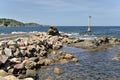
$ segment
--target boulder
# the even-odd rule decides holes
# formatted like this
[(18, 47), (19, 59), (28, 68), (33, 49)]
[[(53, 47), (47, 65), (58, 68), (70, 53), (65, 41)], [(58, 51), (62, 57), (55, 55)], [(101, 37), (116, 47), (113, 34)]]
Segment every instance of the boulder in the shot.
[(0, 76), (4, 77), (9, 75), (8, 74), (8, 73), (3, 70), (0, 70)]
[(10, 62), (15, 63), (21, 63), (21, 58), (14, 58), (16, 57), (9, 59)]
[(21, 46), (25, 46), (25, 43), (21, 40), (19, 41), (17, 41), (18, 46), (20, 47)]
[(27, 69), (26, 72), (26, 77), (35, 77), (36, 75), (36, 71), (34, 70)]
[(13, 51), (11, 52), (15, 52), (17, 47), (18, 46), (12, 45), (9, 46), (9, 48)]
[(36, 48), (35, 45), (29, 45), (27, 49), (30, 51), (36, 50), (34, 49)]
[(7, 79), (5, 80), (20, 80), (18, 78), (12, 75), (9, 75), (3, 78)]
[(15, 42), (17, 41), (10, 40), (10, 42), (9, 40), (7, 44), (9, 45), (9, 46), (18, 44)]
[(15, 52), (13, 54), (14, 56), (18, 56), (20, 54), (20, 50), (17, 48)]
[(22, 50), (26, 50), (28, 48), (25, 46), (20, 46), (19, 48)]
[(5, 64), (8, 59), (8, 57), (4, 55), (0, 55), (0, 63)]
[(100, 37), (101, 42), (102, 44), (109, 43), (109, 39), (108, 38), (103, 36), (104, 37)]
[(23, 69), (24, 68), (24, 64), (22, 63), (14, 65), (14, 68), (17, 69)]
[(59, 31), (57, 30), (58, 29), (53, 26), (52, 26), (50, 27), (49, 27), (48, 31), (48, 35), (56, 36), (60, 36)]
[(30, 60), (26, 60), (24, 66), (25, 64), (25, 68), (28, 69), (34, 68), (36, 66), (36, 62)]
[(6, 56), (10, 57), (11, 55), (12, 57), (12, 50), (8, 48), (5, 48), (4, 51)]
[(6, 80), (4, 77), (0, 76), (0, 80)]
[(78, 62), (78, 59), (76, 58), (72, 58), (72, 60), (70, 61), (74, 62)]
[(111, 38), (109, 41), (110, 44), (120, 44), (120, 42), (118, 38)]
[(12, 68), (8, 70), (8, 74), (13, 74), (14, 70), (14, 68)]

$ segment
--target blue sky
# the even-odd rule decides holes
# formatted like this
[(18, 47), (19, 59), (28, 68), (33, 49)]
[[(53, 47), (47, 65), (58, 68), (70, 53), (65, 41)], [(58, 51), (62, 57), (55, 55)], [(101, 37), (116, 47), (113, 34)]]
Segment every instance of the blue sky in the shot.
[(92, 16), (91, 21), (91, 25), (96, 26), (120, 26), (120, 0), (1, 0), (0, 3), (0, 17), (3, 18), (10, 18), (18, 20), (24, 22), (36, 22), (42, 24), (52, 25), (65, 26), (74, 26), (72, 25), (79, 26), (87, 26), (88, 22), (88, 16), (90, 15)]

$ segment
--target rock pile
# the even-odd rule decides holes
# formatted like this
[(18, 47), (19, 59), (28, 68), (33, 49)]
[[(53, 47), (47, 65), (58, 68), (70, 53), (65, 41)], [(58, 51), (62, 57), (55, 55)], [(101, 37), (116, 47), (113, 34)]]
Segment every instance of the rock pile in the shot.
[[(0, 71), (1, 75), (1, 79), (5, 77), (11, 77), (11, 76), (10, 75), (15, 75), (13, 76), (12, 77), (13, 78), (15, 77), (16, 79), (15, 80), (23, 79), (28, 77), (35, 77), (36, 75), (36, 71), (42, 67), (42, 66), (46, 66), (56, 61), (64, 59), (71, 60), (74, 58), (72, 55), (68, 54), (57, 54), (57, 50), (61, 48), (62, 48), (63, 44), (62, 42), (64, 38), (65, 37), (58, 36), (54, 36), (46, 34), (48, 33), (39, 32), (37, 33), (35, 33), (29, 37), (19, 38), (14, 40), (10, 40), (2, 41), (0, 43), (0, 68), (2, 71), (2, 72)], [(52, 55), (52, 58), (49, 58), (48, 55)], [(73, 61), (78, 61), (74, 59)], [(59, 33), (55, 32), (56, 33), (58, 34)], [(26, 80), (28, 79), (24, 79)]]
[(80, 41), (78, 38), (77, 42), (74, 42), (75, 40), (70, 43), (69, 45), (80, 48), (89, 49), (99, 49), (100, 47), (100, 49), (104, 48), (104, 49), (113, 45), (117, 45), (120, 44), (120, 39), (116, 38), (115, 38), (102, 37), (92, 40), (84, 40)]
[[(56, 50), (62, 47), (62, 43), (58, 42), (60, 41), (55, 40), (60, 38), (56, 36), (57, 37), (51, 37), (53, 36), (48, 35), (45, 33), (38, 33), (36, 34), (32, 35), (34, 36), (24, 38), (20, 38), (15, 40), (1, 41), (0, 44), (0, 69), (2, 69), (10, 74), (14, 74), (16, 76), (20, 77), (20, 78), (24, 76), (25, 77), (30, 76), (34, 76), (36, 75), (32, 73), (39, 68), (40, 68), (41, 65), (47, 65), (51, 63), (51, 60), (47, 58), (48, 53), (49, 55), (49, 50), (54, 48)], [(23, 75), (26, 74), (25, 76)], [(55, 39), (53, 38), (57, 38)]]

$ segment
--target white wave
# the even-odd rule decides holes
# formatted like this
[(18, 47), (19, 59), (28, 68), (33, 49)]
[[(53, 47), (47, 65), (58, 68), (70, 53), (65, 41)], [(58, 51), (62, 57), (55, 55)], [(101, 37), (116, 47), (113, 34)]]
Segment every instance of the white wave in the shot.
[(11, 34), (21, 34), (26, 33), (28, 32), (11, 32)]

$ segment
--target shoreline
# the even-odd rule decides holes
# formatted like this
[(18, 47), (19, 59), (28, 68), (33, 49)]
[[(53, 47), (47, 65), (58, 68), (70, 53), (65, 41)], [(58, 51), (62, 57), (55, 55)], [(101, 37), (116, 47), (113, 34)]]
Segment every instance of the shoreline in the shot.
[[(0, 63), (1, 67), (0, 69), (0, 73), (4, 73), (6, 75), (1, 74), (0, 76), (3, 78), (7, 76), (10, 77), (12, 76), (13, 77), (17, 80), (21, 79), (30, 78), (32, 77), (35, 78), (37, 73), (36, 73), (38, 69), (41, 69), (41, 67), (48, 66), (54, 63), (59, 62), (62, 64), (65, 64), (69, 62), (74, 62), (74, 63), (78, 62), (78, 59), (68, 52), (63, 52), (65, 51), (59, 52), (59, 49), (61, 49), (63, 45), (75, 47), (84, 49), (89, 51), (93, 51), (104, 50), (109, 48), (113, 46), (111, 45), (119, 45), (120, 43), (120, 39), (118, 38), (112, 38), (102, 37), (97, 39), (91, 40), (79, 39), (68, 39), (70, 38), (66, 35), (61, 35), (55, 31), (56, 34), (53, 34), (51, 35), (45, 32), (26, 33), (12, 34), (10, 34), (0, 35)], [(60, 74), (62, 73), (62, 70), (59, 68), (54, 68), (54, 73), (59, 75)], [(81, 64), (76, 64), (79, 65)]]

